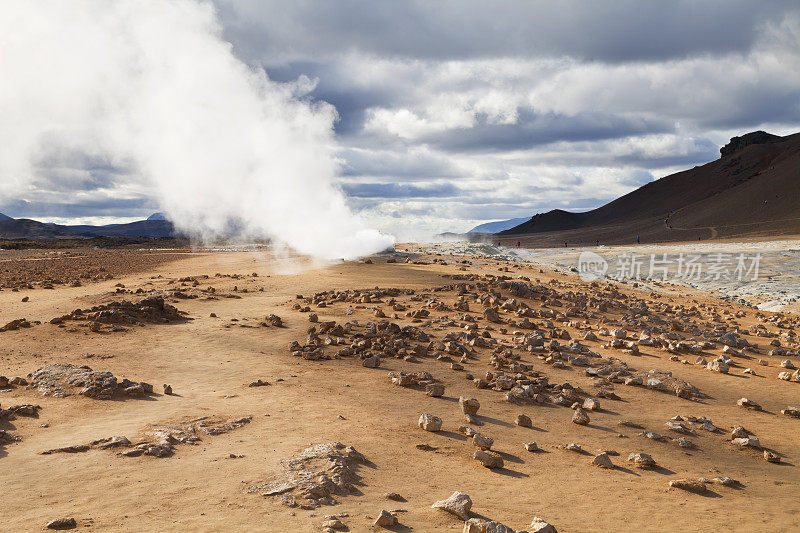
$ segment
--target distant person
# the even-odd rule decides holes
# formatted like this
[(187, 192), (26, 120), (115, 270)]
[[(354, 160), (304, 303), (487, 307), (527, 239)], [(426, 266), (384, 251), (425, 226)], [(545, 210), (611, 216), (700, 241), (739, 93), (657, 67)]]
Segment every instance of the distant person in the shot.
[(564, 247), (567, 247), (567, 243), (565, 240)]
[(516, 246), (519, 247), (520, 247), (521, 244), (520, 241), (518, 241)]
[(599, 246), (599, 240), (596, 240), (596, 246)]
[(638, 245), (640, 242), (640, 237), (638, 233), (636, 239)]

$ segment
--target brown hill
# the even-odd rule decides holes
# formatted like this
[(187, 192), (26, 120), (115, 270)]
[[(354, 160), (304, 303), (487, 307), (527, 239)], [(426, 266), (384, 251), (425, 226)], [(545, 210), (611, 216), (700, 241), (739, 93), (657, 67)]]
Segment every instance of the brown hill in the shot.
[(68, 227), (54, 224), (50, 224), (28, 219), (7, 219), (0, 221), (0, 238), (5, 239), (21, 239), (38, 240), (61, 239), (73, 239), (88, 238), (94, 236), (88, 233), (75, 230)]
[(22, 240), (82, 239), (100, 237), (145, 238), (154, 238), (173, 237), (179, 235), (171, 222), (164, 220), (145, 220), (124, 224), (117, 224), (102, 226), (80, 225), (72, 226), (44, 223), (29, 219), (6, 219), (0, 221), (0, 239)]
[(638, 234), (642, 242), (662, 242), (731, 237), (800, 234), (800, 134), (781, 137), (759, 131), (733, 138), (729, 144), (721, 148), (722, 157), (716, 161), (656, 180), (601, 207), (584, 213), (574, 213), (558, 210), (536, 215), (527, 222), (498, 234), (502, 243), (521, 240), (527, 245), (576, 244), (619, 244), (635, 242)]

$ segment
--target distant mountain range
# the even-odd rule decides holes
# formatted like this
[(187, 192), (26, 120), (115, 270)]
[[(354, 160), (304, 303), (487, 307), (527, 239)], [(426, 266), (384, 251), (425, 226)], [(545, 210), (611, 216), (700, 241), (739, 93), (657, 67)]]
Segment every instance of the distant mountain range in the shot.
[(498, 231), (500, 244), (513, 244), (520, 240), (526, 246), (617, 244), (640, 242), (691, 241), (720, 238), (733, 238), (800, 234), (800, 133), (782, 137), (757, 130), (733, 139), (720, 149), (721, 156), (718, 160), (653, 181), (599, 208), (584, 212), (554, 210), (536, 215), (513, 227)]
[(0, 239), (13, 240), (85, 239), (101, 237), (159, 238), (180, 236), (170, 221), (161, 213), (155, 213), (146, 220), (123, 224), (115, 224), (99, 226), (85, 225), (62, 225), (50, 223), (45, 223), (29, 219), (16, 219), (0, 214)]
[(529, 220), (529, 216), (524, 218), (516, 218), (486, 223), (478, 225), (467, 232), (469, 234), (488, 234), (497, 233), (517, 226)]

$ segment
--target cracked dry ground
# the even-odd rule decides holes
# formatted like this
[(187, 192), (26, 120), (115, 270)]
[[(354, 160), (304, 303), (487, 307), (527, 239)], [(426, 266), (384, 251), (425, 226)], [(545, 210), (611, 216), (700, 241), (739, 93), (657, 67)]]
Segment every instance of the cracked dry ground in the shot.
[[(79, 527), (107, 531), (319, 531), (333, 514), (352, 531), (368, 531), (382, 510), (392, 511), (400, 522), (394, 530), (462, 530), (463, 519), (430, 506), (458, 490), (471, 496), (473, 514), (524, 531), (536, 515), (563, 531), (759, 530), (790, 531), (800, 528), (800, 420), (780, 412), (800, 403), (800, 383), (783, 361), (799, 364), (796, 341), (797, 317), (744, 309), (687, 289), (582, 284), (576, 277), (488, 260), (420, 257), (388, 263), (386, 257), (307, 270), (292, 276), (274, 274), (269, 258), (244, 252), (198, 254), (86, 285), (0, 291), (0, 323), (26, 318), (31, 326), (0, 333), (0, 375), (22, 378), (52, 363), (83, 365), (119, 381), (90, 398), (77, 387), (64, 397), (46, 396), (16, 380), (0, 393), (0, 409), (28, 405), (0, 421), (0, 429), (10, 436), (0, 448), (3, 531), (39, 531), (52, 519), (74, 516)], [(312, 445), (338, 442), (352, 447), (366, 459), (332, 491), (313, 501), (273, 488), (289, 463)], [(183, 320), (116, 324), (93, 321), (91, 307), (160, 296), (183, 313)], [(128, 457), (121, 452), (153, 441), (153, 430), (166, 427), (191, 432), (165, 456)], [(503, 459), (503, 468), (484, 468), (474, 457), (473, 430), (493, 441), (488, 452)], [(227, 432), (207, 431), (202, 420), (227, 421), (253, 417)], [(461, 396), (477, 399), (481, 407), (469, 423), (458, 402)], [(701, 477), (710, 481), (701, 495), (670, 485), (673, 480), (689, 480), (691, 489)], [(440, 431), (423, 431), (417, 423), (423, 413), (442, 419)], [(712, 363), (721, 356), (731, 362), (727, 375), (697, 363), (699, 356)], [(639, 468), (627, 459), (631, 453), (650, 455), (658, 468)], [(142, 382), (153, 386), (153, 393), (124, 394), (123, 387)], [(739, 425), (739, 438), (757, 437), (759, 447), (732, 443), (731, 431)], [(576, 401), (589, 419), (588, 425), (572, 423)], [(106, 448), (100, 440), (124, 436), (122, 447)], [(85, 451), (41, 455), (43, 451), (71, 447)], [(530, 428), (515, 423), (522, 413), (530, 418)], [(776, 454), (780, 463), (765, 461), (763, 450)], [(714, 480), (728, 477), (740, 482), (732, 487)], [(528, 452), (524, 445), (533, 441), (541, 452)], [(174, 394), (164, 395), (162, 384), (170, 384)]]

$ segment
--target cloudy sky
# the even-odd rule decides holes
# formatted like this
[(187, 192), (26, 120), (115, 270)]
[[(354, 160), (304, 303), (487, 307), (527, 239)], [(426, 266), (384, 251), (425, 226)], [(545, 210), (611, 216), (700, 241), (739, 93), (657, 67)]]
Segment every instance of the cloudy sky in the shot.
[[(593, 208), (652, 180), (718, 158), (720, 146), (732, 136), (761, 128), (780, 135), (800, 131), (800, 3), (793, 1), (689, 0), (672, 2), (635, 0), (579, 1), (442, 0), (396, 1), (214, 0), (223, 35), (238, 58), (253, 68), (262, 67), (271, 79), (304, 87), (305, 99), (330, 103), (336, 109), (335, 154), (342, 168), (338, 181), (352, 207), (374, 226), (402, 237), (416, 232), (465, 231), (485, 221), (527, 216), (555, 208), (582, 210)], [(121, 176), (127, 169), (102, 159), (70, 161), (68, 155), (49, 165), (51, 174), (63, 177), (30, 184), (24, 195), (0, 198), (0, 211), (10, 215), (60, 221), (125, 221), (141, 218), (159, 207), (146, 188), (133, 189)]]

